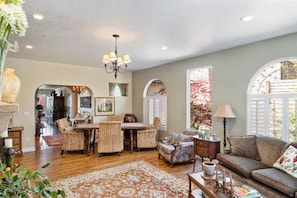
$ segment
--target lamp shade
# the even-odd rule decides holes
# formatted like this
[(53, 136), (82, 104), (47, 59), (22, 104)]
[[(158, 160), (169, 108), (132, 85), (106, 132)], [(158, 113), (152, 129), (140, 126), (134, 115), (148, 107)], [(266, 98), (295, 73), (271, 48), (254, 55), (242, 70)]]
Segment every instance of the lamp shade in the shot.
[(234, 114), (230, 105), (226, 104), (222, 104), (221, 106), (220, 104), (215, 114), (214, 113), (214, 117), (230, 118), (236, 118), (235, 114)]
[(125, 55), (123, 56), (124, 62), (124, 63), (128, 63), (131, 62), (130, 56), (129, 55)]
[(107, 63), (109, 62), (109, 58), (108, 54), (105, 54), (102, 58), (102, 62)]
[(110, 52), (109, 57), (110, 61), (115, 61), (117, 58), (117, 56), (115, 52)]

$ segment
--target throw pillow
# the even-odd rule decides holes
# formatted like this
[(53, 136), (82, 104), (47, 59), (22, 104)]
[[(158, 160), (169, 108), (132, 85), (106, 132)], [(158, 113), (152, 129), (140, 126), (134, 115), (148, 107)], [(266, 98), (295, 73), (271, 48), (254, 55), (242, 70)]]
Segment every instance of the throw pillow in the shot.
[(193, 141), (193, 137), (190, 135), (179, 134), (178, 138), (178, 142), (189, 142)]
[(284, 153), (273, 165), (273, 167), (277, 168), (291, 175), (296, 178), (297, 178), (297, 149), (294, 147), (290, 145), (286, 151)]
[(190, 136), (198, 135), (199, 134), (199, 130), (191, 128), (187, 128), (189, 129), (185, 129), (185, 131), (183, 131), (183, 134), (186, 135), (192, 135)]
[(257, 160), (261, 160), (260, 159), (257, 148), (255, 138), (256, 137), (252, 135), (249, 135), (245, 136), (235, 136), (227, 137), (230, 147), (230, 154), (239, 156), (246, 157)]
[(171, 135), (169, 142), (170, 145), (173, 145), (177, 143), (178, 139), (178, 134), (174, 132), (172, 132)]

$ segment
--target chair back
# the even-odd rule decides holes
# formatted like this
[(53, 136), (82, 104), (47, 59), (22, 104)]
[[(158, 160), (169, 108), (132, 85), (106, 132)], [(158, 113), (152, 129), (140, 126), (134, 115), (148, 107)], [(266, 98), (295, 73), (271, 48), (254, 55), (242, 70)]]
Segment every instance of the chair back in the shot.
[(121, 130), (121, 126), (122, 122), (120, 121), (106, 121), (104, 122), (100, 122), (99, 125), (98, 141), (98, 145), (97, 149), (98, 153), (106, 153), (119, 152), (123, 151), (124, 147), (123, 135), (123, 131)]
[(158, 117), (154, 117), (154, 119), (153, 123), (154, 129), (158, 129), (160, 122), (160, 118)]
[(107, 117), (107, 121), (119, 121), (124, 122), (124, 115), (112, 115)]
[(56, 123), (58, 127), (59, 132), (62, 133), (68, 128), (70, 127), (72, 128), (67, 119), (66, 118), (62, 118), (57, 120), (56, 119)]

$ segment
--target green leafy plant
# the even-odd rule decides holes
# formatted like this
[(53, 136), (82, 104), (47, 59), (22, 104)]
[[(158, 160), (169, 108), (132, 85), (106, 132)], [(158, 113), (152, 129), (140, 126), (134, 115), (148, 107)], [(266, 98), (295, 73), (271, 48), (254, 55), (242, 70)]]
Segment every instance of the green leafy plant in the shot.
[[(51, 190), (50, 188), (51, 186), (49, 181), (46, 177), (42, 176), (41, 172), (39, 170), (31, 171), (18, 163), (13, 169), (9, 167), (5, 164), (0, 161), (2, 176), (1, 174), (0, 193), (0, 197), (18, 198), (37, 197), (50, 197), (54, 198), (61, 197), (65, 198), (65, 192), (62, 190)], [(41, 167), (42, 168), (46, 168), (49, 166), (49, 162)]]

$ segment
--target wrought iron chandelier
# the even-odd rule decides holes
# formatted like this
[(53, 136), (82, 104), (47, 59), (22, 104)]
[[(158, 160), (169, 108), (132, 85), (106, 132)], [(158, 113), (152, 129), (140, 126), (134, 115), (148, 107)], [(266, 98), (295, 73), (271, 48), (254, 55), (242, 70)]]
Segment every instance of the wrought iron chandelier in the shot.
[(117, 78), (117, 74), (120, 73), (125, 73), (127, 70), (128, 63), (131, 62), (129, 55), (124, 55), (122, 59), (122, 57), (118, 57), (117, 52), (117, 39), (120, 37), (118, 36), (120, 35), (116, 34), (111, 35), (115, 38), (115, 50), (109, 53), (109, 56), (108, 54), (104, 54), (102, 58), (102, 62), (104, 63), (105, 67), (105, 71), (108, 73), (112, 73), (114, 72), (115, 79)]

